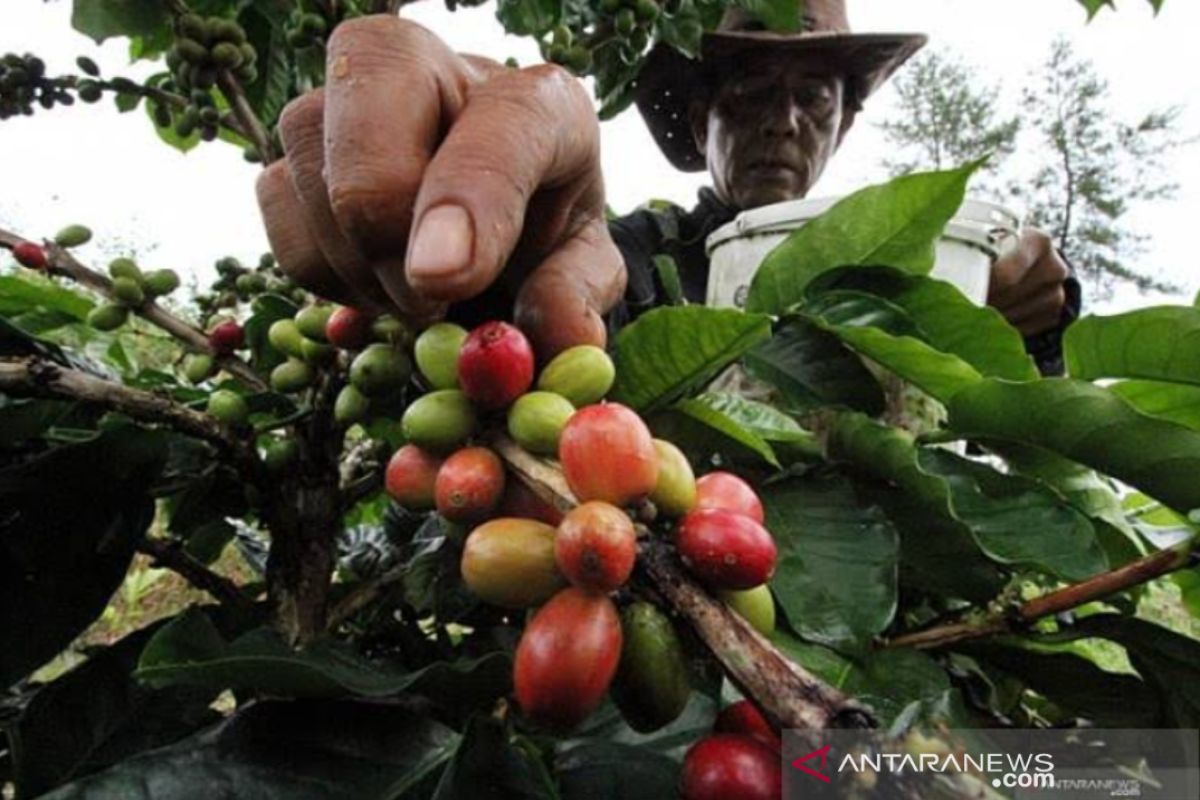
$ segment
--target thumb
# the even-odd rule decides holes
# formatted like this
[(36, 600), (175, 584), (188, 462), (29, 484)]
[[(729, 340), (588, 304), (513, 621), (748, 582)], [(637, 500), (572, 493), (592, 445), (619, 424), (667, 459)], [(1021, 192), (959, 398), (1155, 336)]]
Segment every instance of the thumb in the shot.
[[(415, 226), (407, 248), (406, 269), (410, 284), (417, 293), (444, 301), (464, 300), (480, 293), (496, 280), (521, 240), (524, 255), (549, 252), (587, 218), (602, 213), (598, 123), (585, 89), (568, 72), (550, 64), (520, 70), (502, 69), (470, 88), (466, 104), (425, 170), (414, 208)], [(528, 206), (536, 192), (539, 201), (536, 218), (526, 219)]]

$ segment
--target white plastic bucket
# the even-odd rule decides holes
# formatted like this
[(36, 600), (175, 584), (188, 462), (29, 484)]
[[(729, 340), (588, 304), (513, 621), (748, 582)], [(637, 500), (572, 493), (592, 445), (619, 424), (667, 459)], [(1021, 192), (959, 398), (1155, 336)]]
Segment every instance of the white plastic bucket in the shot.
[[(834, 197), (794, 200), (744, 211), (736, 219), (713, 232), (705, 242), (710, 264), (706, 305), (743, 307), (751, 280), (765, 256), (795, 230), (826, 211), (841, 198)], [(1016, 244), (1021, 219), (1013, 211), (993, 203), (967, 199), (948, 224), (938, 245), (932, 276), (950, 282), (975, 303), (982, 305), (986, 302), (991, 266), (997, 257)]]

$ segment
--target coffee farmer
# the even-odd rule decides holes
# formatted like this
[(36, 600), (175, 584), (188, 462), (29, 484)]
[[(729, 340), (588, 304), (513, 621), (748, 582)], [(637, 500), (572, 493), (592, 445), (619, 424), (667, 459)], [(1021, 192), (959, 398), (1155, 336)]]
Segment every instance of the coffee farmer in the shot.
[[(660, 46), (651, 55), (638, 87), (638, 106), (668, 160), (684, 171), (710, 170), (714, 187), (702, 190), (695, 210), (641, 211), (610, 224), (605, 221), (598, 120), (582, 83), (557, 66), (544, 64), (515, 70), (484, 58), (455, 54), (430, 31), (408, 20), (380, 15), (341, 24), (329, 43), (326, 86), (291, 102), (279, 122), (287, 156), (263, 172), (257, 191), (272, 247), (284, 269), (317, 292), (343, 302), (431, 317), (447, 310), (466, 317), (511, 306), (543, 357), (578, 343), (603, 344), (612, 327), (661, 301), (651, 256), (662, 251), (676, 257), (688, 298), (702, 303), (707, 279), (704, 238), (744, 209), (805, 196), (832, 157), (867, 96), (924, 43), (924, 36), (849, 34), (842, 1), (806, 0), (804, 34), (768, 34), (751, 16), (733, 8), (703, 41), (703, 60), (693, 63)], [(1044, 369), (1054, 369), (1062, 327), (1078, 312), (1078, 286), (1045, 234), (1026, 230), (1016, 251), (995, 263), (988, 301), (1020, 329)]]

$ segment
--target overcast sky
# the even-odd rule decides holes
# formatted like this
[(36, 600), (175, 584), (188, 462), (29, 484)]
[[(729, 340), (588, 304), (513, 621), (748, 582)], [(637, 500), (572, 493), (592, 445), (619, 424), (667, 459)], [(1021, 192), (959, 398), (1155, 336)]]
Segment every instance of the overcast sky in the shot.
[[(0, 122), (0, 223), (27, 235), (48, 235), (69, 222), (83, 222), (96, 229), (98, 243), (119, 243), (146, 256), (147, 267), (169, 266), (210, 280), (215, 259), (230, 252), (248, 261), (267, 248), (252, 190), (257, 167), (245, 163), (235, 147), (211, 143), (184, 156), (159, 143), (142, 110), (119, 115), (107, 101)], [(1200, 51), (1194, 36), (1200, 29), (1200, 4), (1192, 0), (1168, 0), (1156, 20), (1145, 0), (1117, 0), (1118, 12), (1104, 11), (1088, 26), (1077, 0), (850, 0), (851, 22), (858, 31), (926, 32), (935, 44), (953, 47), (990, 82), (1003, 82), (1008, 96), (1014, 99), (1057, 35), (1066, 35), (1111, 83), (1117, 115), (1132, 119), (1153, 108), (1191, 103), (1181, 120), (1187, 133), (1200, 132)], [(690, 207), (706, 175), (678, 173), (659, 155), (635, 110), (603, 125), (603, 159), (610, 205), (624, 213), (650, 197), (663, 197)], [(47, 59), (52, 73), (74, 71), (74, 57), (88, 53), (110, 74), (141, 76), (151, 71), (144, 65), (129, 66), (124, 41), (112, 40), (99, 47), (69, 27), (70, 1), (4, 0), (0, 18), (0, 52), (34, 50)], [(1143, 266), (1194, 291), (1200, 284), (1193, 233), (1200, 215), (1200, 147), (1178, 156), (1172, 173), (1183, 187), (1176, 200), (1158, 204), (1135, 217), (1140, 229), (1154, 240)], [(526, 39), (506, 36), (494, 18), (494, 4), (447, 13), (441, 2), (426, 0), (405, 9), (405, 14), (431, 28), (457, 50), (535, 63), (536, 47)], [(893, 94), (886, 87), (873, 98), (813, 195), (840, 194), (885, 178), (880, 163), (887, 149), (875, 125), (892, 113)], [(1114, 307), (1147, 306), (1153, 299), (1122, 291)]]

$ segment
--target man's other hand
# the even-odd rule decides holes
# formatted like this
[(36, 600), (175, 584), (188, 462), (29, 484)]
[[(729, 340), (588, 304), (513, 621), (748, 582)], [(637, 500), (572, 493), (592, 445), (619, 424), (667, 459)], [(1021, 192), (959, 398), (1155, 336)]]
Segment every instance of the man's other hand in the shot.
[(543, 359), (574, 344), (606, 342), (602, 315), (620, 299), (625, 287), (625, 264), (607, 232), (599, 154), (599, 124), (583, 85), (562, 68), (548, 64), (513, 70), (483, 58), (455, 54), (429, 30), (409, 20), (378, 14), (340, 24), (328, 45), (326, 86), (294, 100), (283, 112), (279, 127), (287, 155), (264, 171), (256, 188), (270, 243), (283, 269), (302, 284), (331, 299), (380, 311), (393, 305), (412, 317), (434, 318), (450, 303), (471, 298), (502, 278), (516, 291), (516, 321), (529, 334)]
[(1069, 267), (1054, 248), (1052, 239), (1045, 233), (1036, 229), (1026, 229), (1022, 233), (1017, 247), (993, 264), (987, 302), (1001, 312), (1011, 324), (1028, 338), (1056, 327), (1060, 321), (1067, 298), (1064, 283), (1070, 275)]

